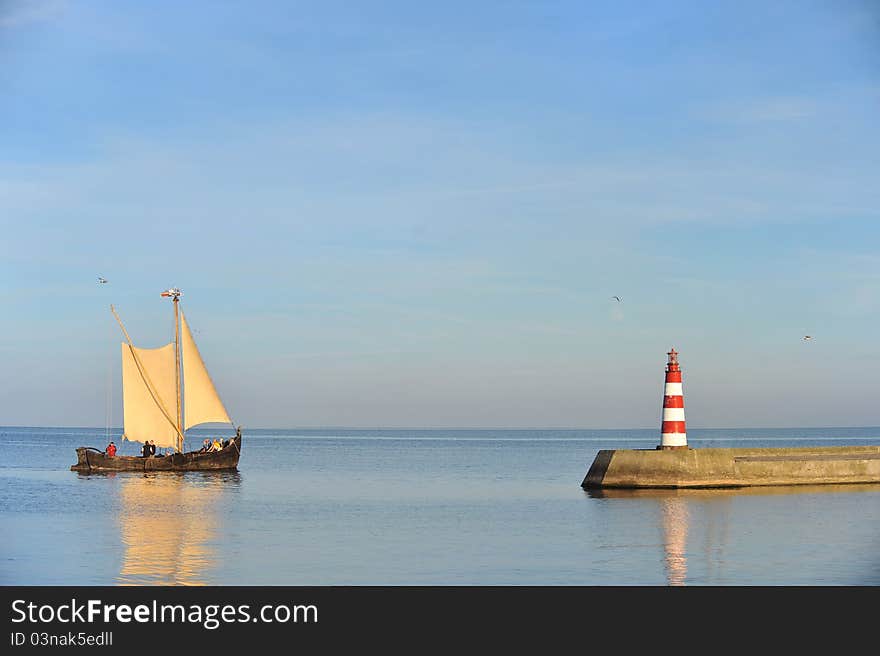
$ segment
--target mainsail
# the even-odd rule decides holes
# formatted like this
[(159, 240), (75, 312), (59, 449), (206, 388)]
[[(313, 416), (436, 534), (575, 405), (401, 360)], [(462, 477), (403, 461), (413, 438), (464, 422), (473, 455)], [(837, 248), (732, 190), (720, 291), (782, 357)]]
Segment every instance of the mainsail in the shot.
[(201, 423), (211, 422), (232, 423), (203, 362), (182, 310), (180, 314), (181, 332), (181, 347), (184, 388), (184, 430)]
[(144, 442), (151, 439), (159, 447), (177, 447), (177, 434), (174, 421), (176, 406), (175, 369), (175, 348), (173, 342), (154, 350), (139, 348), (123, 342), (122, 348), (123, 406), (124, 438), (133, 441)]

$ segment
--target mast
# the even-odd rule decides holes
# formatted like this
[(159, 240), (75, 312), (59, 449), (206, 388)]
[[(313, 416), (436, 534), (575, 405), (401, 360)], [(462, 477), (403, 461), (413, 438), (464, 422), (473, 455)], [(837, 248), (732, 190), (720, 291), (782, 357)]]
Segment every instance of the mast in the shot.
[(176, 418), (176, 428), (178, 435), (177, 451), (182, 453), (184, 445), (184, 441), (182, 413), (182, 401), (180, 367), (180, 328), (179, 305), (179, 298), (182, 294), (178, 288), (170, 288), (160, 294), (164, 297), (171, 297), (173, 301), (175, 324), (174, 346), (175, 356), (175, 380), (177, 409)]
[(175, 379), (177, 394), (177, 428), (179, 436), (178, 439), (178, 453), (183, 451), (181, 426), (182, 428), (182, 410), (181, 395), (180, 372), (180, 344), (179, 335), (180, 331), (179, 320), (179, 299), (176, 295), (173, 299), (175, 319)]

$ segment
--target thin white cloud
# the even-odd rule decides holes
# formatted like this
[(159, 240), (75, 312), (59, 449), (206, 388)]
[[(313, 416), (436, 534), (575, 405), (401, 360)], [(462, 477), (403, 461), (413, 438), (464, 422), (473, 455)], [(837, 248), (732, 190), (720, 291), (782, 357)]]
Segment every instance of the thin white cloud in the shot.
[(804, 120), (818, 115), (821, 110), (819, 102), (811, 98), (797, 97), (773, 97), (742, 101), (730, 101), (723, 104), (715, 104), (698, 110), (697, 114), (702, 118), (712, 121), (740, 124), (750, 124), (774, 122), (788, 122)]
[[(238, 235), (234, 247), (264, 248), (275, 254), (283, 243), (343, 249), (354, 243), (360, 255), (368, 245), (375, 261), (387, 255), (376, 249), (398, 250), (426, 244), (430, 250), (454, 249), (464, 241), (471, 252), (519, 253), (556, 258), (586, 238), (608, 260), (621, 230), (665, 224), (787, 223), (803, 220), (862, 220), (876, 216), (880, 195), (864, 157), (791, 160), (770, 150), (757, 163), (750, 148), (719, 142), (716, 151), (687, 157), (648, 150), (639, 156), (587, 156), (573, 162), (543, 162), (520, 156), (502, 134), (484, 134), (480, 124), (380, 114), (222, 127), (223, 140), (216, 140), (217, 128), (188, 139), (159, 142), (125, 137), (107, 141), (97, 157), (87, 162), (27, 164), (0, 160), (0, 226), (9, 227), (5, 248), (12, 259), (37, 243), (60, 259), (118, 230), (142, 226), (171, 231), (180, 238), (198, 238), (199, 252), (224, 251), (232, 247), (228, 235)], [(75, 222), (81, 229), (71, 237), (60, 229)], [(201, 228), (208, 219), (216, 229), (207, 233)]]
[(66, 0), (13, 0), (0, 5), (0, 29), (6, 28), (10, 29), (30, 24), (53, 20), (62, 14), (66, 7)]

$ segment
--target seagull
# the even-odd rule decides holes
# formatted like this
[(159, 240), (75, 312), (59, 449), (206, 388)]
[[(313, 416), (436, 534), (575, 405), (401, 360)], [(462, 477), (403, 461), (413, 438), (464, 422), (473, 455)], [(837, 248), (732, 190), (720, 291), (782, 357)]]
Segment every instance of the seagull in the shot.
[(104, 284), (108, 282), (108, 280), (102, 277), (98, 277), (98, 283), (103, 284)]
[(611, 298), (615, 299), (619, 302), (621, 302), (621, 300), (619, 296), (612, 296)]
[(812, 339), (812, 336), (808, 335), (806, 335), (803, 337), (803, 341), (808, 341)]

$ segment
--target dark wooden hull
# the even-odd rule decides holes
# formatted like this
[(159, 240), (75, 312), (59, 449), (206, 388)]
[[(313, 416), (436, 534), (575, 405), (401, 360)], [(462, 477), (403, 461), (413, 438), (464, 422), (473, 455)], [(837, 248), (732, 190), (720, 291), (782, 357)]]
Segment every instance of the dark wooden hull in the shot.
[(171, 455), (146, 457), (122, 456), (109, 457), (103, 452), (91, 447), (80, 447), (76, 449), (78, 460), (70, 469), (82, 473), (128, 471), (148, 472), (159, 471), (205, 471), (236, 470), (239, 461), (242, 438), (239, 434), (229, 446), (218, 452), (196, 452), (176, 453)]

